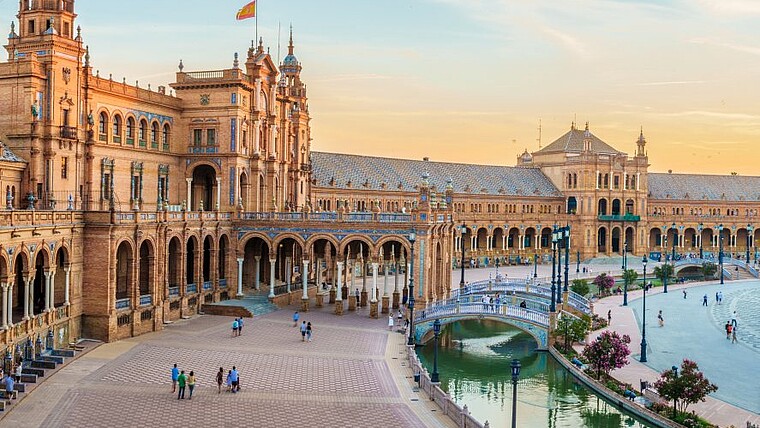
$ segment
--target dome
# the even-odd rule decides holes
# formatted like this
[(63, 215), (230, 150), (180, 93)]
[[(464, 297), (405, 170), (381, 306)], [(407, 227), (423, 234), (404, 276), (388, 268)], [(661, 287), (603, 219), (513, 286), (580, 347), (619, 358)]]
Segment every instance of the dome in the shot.
[(289, 54), (284, 58), (283, 63), (283, 65), (288, 66), (296, 66), (298, 65), (298, 61), (294, 54)]

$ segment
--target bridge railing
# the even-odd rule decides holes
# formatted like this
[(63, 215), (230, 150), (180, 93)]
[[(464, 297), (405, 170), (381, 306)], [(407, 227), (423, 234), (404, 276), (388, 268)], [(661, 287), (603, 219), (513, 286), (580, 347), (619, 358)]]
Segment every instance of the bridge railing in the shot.
[[(459, 298), (463, 296), (490, 293), (503, 293), (505, 297), (514, 293), (525, 293), (539, 295), (547, 299), (551, 299), (552, 294), (549, 286), (533, 284), (524, 280), (512, 280), (502, 279), (498, 281), (488, 280), (474, 282), (466, 286), (462, 289), (453, 290), (451, 294), (453, 299)], [(568, 290), (568, 303), (574, 308), (586, 314), (591, 314), (591, 309), (588, 300), (576, 293)]]
[(501, 316), (528, 321), (547, 328), (549, 324), (549, 317), (548, 312), (544, 312), (512, 305), (503, 304), (499, 305), (492, 305), (484, 303), (456, 302), (450, 302), (447, 304), (438, 305), (429, 307), (421, 311), (415, 319), (415, 323), (419, 322), (423, 322), (430, 319), (462, 314), (493, 315)]

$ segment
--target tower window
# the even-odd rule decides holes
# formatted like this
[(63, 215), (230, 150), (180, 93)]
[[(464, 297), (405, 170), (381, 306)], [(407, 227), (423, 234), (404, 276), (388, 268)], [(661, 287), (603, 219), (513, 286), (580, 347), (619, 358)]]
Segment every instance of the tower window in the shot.
[(35, 26), (35, 21), (33, 20), (29, 20), (28, 23), (28, 32), (30, 35), (34, 35), (36, 31)]
[(68, 157), (62, 157), (61, 160), (61, 178), (63, 179), (67, 179), (68, 171)]

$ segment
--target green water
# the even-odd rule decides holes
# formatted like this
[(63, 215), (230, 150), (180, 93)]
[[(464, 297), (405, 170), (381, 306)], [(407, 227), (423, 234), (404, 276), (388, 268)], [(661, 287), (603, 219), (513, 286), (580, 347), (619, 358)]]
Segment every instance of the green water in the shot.
[[(511, 427), (512, 389), (510, 363), (513, 358), (519, 358), (522, 366), (518, 386), (517, 427), (524, 428), (566, 427), (571, 428), (591, 427), (596, 428), (645, 427), (649, 425), (623, 412), (601, 398), (581, 384), (546, 352), (535, 352), (536, 342), (531, 336), (501, 323), (485, 320), (468, 320), (446, 325), (439, 339), (438, 365), (441, 385), (460, 405), (466, 404), (473, 415), (481, 422), (489, 421), (491, 428)], [(433, 341), (426, 346), (418, 348), (418, 355), (428, 371), (432, 373), (433, 357)]]

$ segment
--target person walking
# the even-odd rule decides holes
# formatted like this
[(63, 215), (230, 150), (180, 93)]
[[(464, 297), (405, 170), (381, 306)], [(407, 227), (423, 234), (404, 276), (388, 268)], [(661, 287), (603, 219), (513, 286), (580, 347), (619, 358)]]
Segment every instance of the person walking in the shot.
[(715, 300), (716, 304), (718, 304), (720, 300), (719, 297), (719, 293), (720, 292), (716, 291), (715, 296)]
[(659, 310), (658, 315), (657, 317), (659, 326), (662, 327), (664, 326), (664, 320), (662, 314), (662, 310)]
[(732, 319), (731, 320), (731, 324), (734, 326), (738, 325), (737, 324), (736, 315), (736, 311), (733, 311)]
[(703, 301), (702, 306), (708, 306), (708, 298), (706, 293), (703, 297)]
[(733, 326), (729, 323), (726, 324), (727, 340), (730, 340), (733, 328)]
[(388, 319), (388, 330), (391, 331), (393, 330), (394, 322), (393, 316), (390, 312), (389, 314)]
[(190, 372), (187, 378), (187, 383), (189, 391), (189, 395), (188, 399), (192, 399), (193, 393), (195, 386), (196, 380), (194, 375), (194, 371), (190, 371)]
[(683, 289), (682, 291), (683, 295), (683, 299), (687, 299), (687, 293), (686, 289)]
[(228, 392), (231, 392), (232, 390), (232, 370), (229, 370), (227, 374), (226, 381), (226, 387)]
[[(313, 331), (312, 326), (310, 322), (308, 322), (307, 325), (306, 329), (306, 333), (307, 341), (310, 342), (312, 341), (312, 333)], [(392, 317), (391, 320), (392, 322)]]
[(232, 392), (235, 393), (239, 391), (239, 374), (234, 365), (232, 369), (230, 372), (230, 377)]
[(178, 381), (178, 400), (180, 399), (184, 399), (187, 378), (185, 374), (184, 370), (179, 373), (177, 383)]
[(295, 311), (292, 318), (294, 323), (293, 326), (294, 327), (295, 327), (299, 324), (298, 323), (300, 316), (298, 311)]
[(305, 341), (307, 326), (306, 321), (303, 321), (300, 328), (300, 332), (302, 336), (302, 342)]
[(224, 381), (224, 371), (223, 367), (220, 367), (219, 370), (216, 375), (216, 379), (218, 387), (218, 394), (221, 394), (221, 391), (222, 385)]
[(238, 336), (242, 335), (242, 329), (244, 324), (243, 317), (240, 317), (238, 320)]
[(175, 362), (171, 371), (172, 385), (172, 393), (175, 393), (180, 372), (178, 368), (176, 363)]
[(736, 331), (737, 333), (737, 328), (738, 327), (734, 326), (732, 328), (732, 343), (737, 343), (737, 338)]
[(612, 309), (608, 310), (607, 318), (608, 320), (608, 326), (611, 325), (611, 310)]
[(232, 326), (232, 337), (235, 337), (237, 334), (238, 326), (239, 326), (237, 318), (233, 321)]

